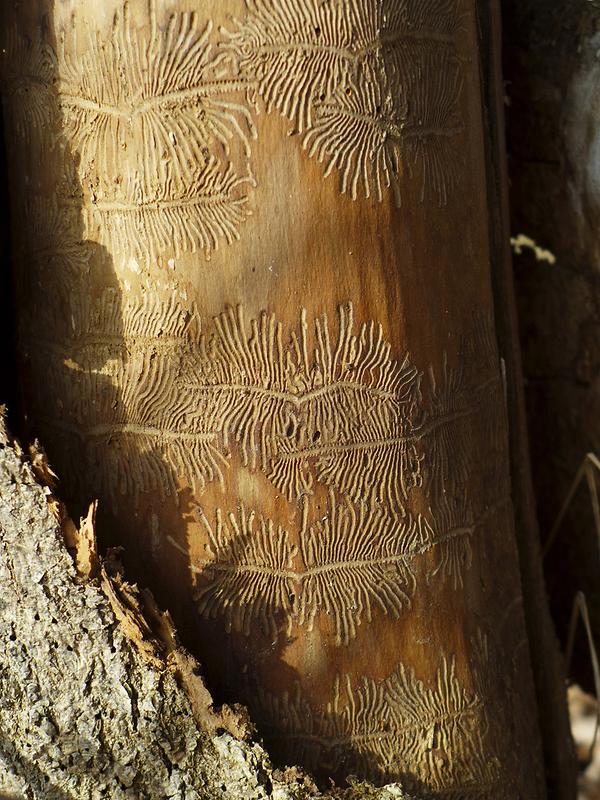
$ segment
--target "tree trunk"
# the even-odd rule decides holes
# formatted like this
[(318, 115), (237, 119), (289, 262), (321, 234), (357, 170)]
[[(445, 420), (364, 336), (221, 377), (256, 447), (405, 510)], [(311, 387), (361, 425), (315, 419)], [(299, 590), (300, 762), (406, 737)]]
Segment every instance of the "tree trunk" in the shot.
[[(549, 4), (539, 0), (515, 3), (506, 1), (506, 18), (510, 20), (505, 51), (509, 99), (509, 147), (512, 193), (512, 231), (517, 242), (536, 242), (538, 250), (521, 243), (515, 264), (536, 492), (543, 539), (548, 540), (587, 453), (600, 454), (600, 430), (598, 425), (600, 359), (598, 350), (599, 260), (597, 213), (600, 200), (597, 188), (598, 74), (597, 60), (599, 11), (596, 3), (579, 4), (570, 0)], [(569, 504), (545, 561), (553, 615), (565, 643), (576, 592), (582, 590), (587, 599), (596, 642), (600, 634), (600, 606), (597, 589), (600, 554), (593, 502), (584, 479)], [(571, 675), (589, 689), (593, 688), (591, 661), (586, 636), (577, 636)]]
[(171, 609), (218, 699), (245, 702), (276, 761), (303, 765), (321, 777), (403, 780), (409, 790), (445, 797), (544, 797), (542, 762), (511, 500), (505, 392), (496, 337), (491, 271), (498, 260), (490, 143), (482, 105), (480, 23), (472, 0), (354, 0), (350, 3), (309, 0), (214, 0), (193, 15), (183, 2), (63, 3), (30, 2), (8, 14), (4, 77), (18, 309), (20, 379), (29, 432), (39, 435), (65, 484), (64, 495), (81, 511), (97, 496), (102, 543), (122, 545), (129, 574), (154, 588), (161, 603)]

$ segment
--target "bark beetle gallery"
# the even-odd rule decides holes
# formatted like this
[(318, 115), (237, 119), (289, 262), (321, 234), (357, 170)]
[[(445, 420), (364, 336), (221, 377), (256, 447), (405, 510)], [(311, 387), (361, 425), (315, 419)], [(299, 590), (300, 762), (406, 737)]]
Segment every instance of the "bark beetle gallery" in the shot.
[(1, 67), (11, 167), (22, 396), (31, 430), (39, 435), (77, 504), (98, 496), (107, 538), (124, 546), (129, 568), (167, 600), (203, 663), (211, 686), (224, 697), (246, 702), (275, 757), (342, 780), (353, 773), (380, 782), (393, 778), (443, 797), (538, 797), (540, 766), (510, 498), (503, 380), (494, 331), (475, 3), (467, 0), (220, 0), (190, 14), (185, 3), (76, 4), (50, 10), (42, 0), (10, 15)]

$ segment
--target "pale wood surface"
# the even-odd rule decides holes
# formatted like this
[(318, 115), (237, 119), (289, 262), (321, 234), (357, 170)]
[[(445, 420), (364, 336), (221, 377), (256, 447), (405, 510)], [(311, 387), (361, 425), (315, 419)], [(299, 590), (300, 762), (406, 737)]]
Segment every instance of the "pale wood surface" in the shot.
[[(226, 699), (246, 701), (276, 756), (340, 778), (357, 773), (378, 781), (406, 776), (447, 796), (542, 797), (539, 757), (510, 502), (503, 386), (494, 330), (475, 4), (439, 0), (321, 4), (313, 0), (203, 3), (195, 19), (177, 16), (194, 4), (129, 2), (127, 19), (120, 3), (60, 4), (50, 13), (42, 1), (17, 8), (4, 59), (19, 299), (24, 309), (20, 348), (24, 399), (30, 422), (66, 481), (78, 478), (80, 503), (98, 494), (106, 541), (125, 545), (125, 562), (168, 603), (203, 662), (210, 685)], [(251, 321), (265, 313), (281, 326), (270, 351), (251, 348)], [(239, 179), (228, 200), (214, 197), (228, 169)], [(341, 163), (364, 182), (343, 194)], [(392, 186), (376, 190), (376, 163), (390, 168)], [(306, 85), (310, 90), (307, 117), (292, 110)], [(326, 141), (323, 164), (309, 149)], [(164, 71), (148, 69), (162, 48)], [(325, 175), (330, 158), (341, 160)]]

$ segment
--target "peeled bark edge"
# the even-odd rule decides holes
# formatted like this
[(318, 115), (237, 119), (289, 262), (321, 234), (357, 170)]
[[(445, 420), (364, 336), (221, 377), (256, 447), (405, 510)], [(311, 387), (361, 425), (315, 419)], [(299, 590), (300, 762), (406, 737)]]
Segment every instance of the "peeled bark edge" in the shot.
[[(142, 596), (121, 577), (114, 577), (99, 558), (98, 578), (79, 574), (64, 539), (65, 518), (59, 521), (54, 493), (41, 484), (19, 444), (10, 439), (2, 418), (0, 430), (0, 624), (0, 797), (57, 799), (134, 798), (249, 798), (281, 800), (328, 800), (332, 797), (410, 800), (397, 783), (377, 790), (361, 783), (343, 792), (322, 795), (299, 770), (275, 771), (261, 745), (247, 738), (237, 738), (225, 729), (247, 733), (243, 715), (229, 709), (214, 711), (193, 659), (179, 647), (169, 618), (155, 608), (155, 620), (146, 620), (137, 600)], [(79, 533), (89, 545), (89, 516)], [(153, 603), (147, 595), (144, 606)]]

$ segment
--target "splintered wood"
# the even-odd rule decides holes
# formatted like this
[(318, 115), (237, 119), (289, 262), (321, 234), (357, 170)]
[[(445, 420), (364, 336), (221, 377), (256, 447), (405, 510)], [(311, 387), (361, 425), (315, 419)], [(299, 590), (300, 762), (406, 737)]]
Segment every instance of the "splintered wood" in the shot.
[(543, 784), (511, 507), (503, 381), (494, 329), (476, 9), (471, 0), (209, 0), (194, 11), (190, 2), (32, 2), (6, 19), (2, 71), (13, 204), (14, 259), (20, 316), (19, 355), (22, 394), (29, 424), (44, 444), (71, 503), (83, 512), (98, 497), (98, 532), (105, 544), (121, 545), (129, 575), (153, 588), (161, 605), (168, 606), (219, 699), (245, 703), (275, 759), (342, 782), (352, 774), (380, 783), (401, 778), (409, 790), (434, 792), (437, 798), (541, 798)]

